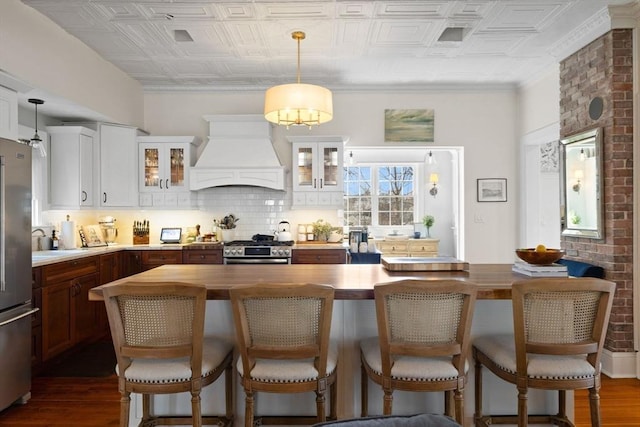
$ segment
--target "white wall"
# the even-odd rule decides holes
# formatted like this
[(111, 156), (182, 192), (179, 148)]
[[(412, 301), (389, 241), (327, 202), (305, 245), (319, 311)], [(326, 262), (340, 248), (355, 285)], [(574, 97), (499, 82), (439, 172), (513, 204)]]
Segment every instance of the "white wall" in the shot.
[(112, 121), (141, 127), (143, 122), (143, 98), (140, 84), (99, 56), (90, 48), (63, 30), (48, 18), (17, 0), (1, 0), (0, 5), (0, 69), (16, 77), (32, 87), (81, 105), (109, 117)]
[[(465, 219), (465, 260), (476, 263), (512, 262), (518, 234), (518, 217), (517, 213), (519, 180), (517, 164), (518, 151), (516, 125), (517, 98), (514, 90), (484, 90), (462, 88), (458, 90), (419, 91), (403, 92), (392, 91), (368, 92), (334, 92), (334, 120), (311, 130), (304, 128), (276, 128), (273, 133), (274, 145), (285, 166), (291, 166), (291, 149), (285, 135), (344, 135), (350, 138), (347, 148), (351, 145), (369, 146), (384, 145), (384, 110), (396, 108), (433, 108), (435, 112), (435, 146), (464, 146), (463, 210)], [(240, 93), (145, 93), (145, 129), (153, 135), (196, 135), (206, 140), (208, 128), (203, 116), (211, 114), (260, 114), (263, 106), (263, 91)], [(477, 178), (506, 178), (508, 182), (508, 201), (504, 203), (477, 203), (476, 198), (476, 182)], [(314, 220), (321, 213), (309, 212), (309, 216)], [(291, 212), (284, 212), (283, 215), (298, 215)], [(209, 206), (214, 206), (216, 202), (208, 202)]]
[(555, 65), (537, 80), (520, 88), (518, 98), (519, 122), (521, 126), (519, 130), (520, 149), (519, 160), (521, 164), (520, 172), (522, 184), (520, 188), (521, 222), (518, 247), (533, 247), (540, 243), (552, 248), (559, 248), (561, 228), (560, 221), (560, 181), (559, 172), (546, 170), (541, 166), (541, 147), (551, 143), (555, 145), (559, 139), (559, 68)]

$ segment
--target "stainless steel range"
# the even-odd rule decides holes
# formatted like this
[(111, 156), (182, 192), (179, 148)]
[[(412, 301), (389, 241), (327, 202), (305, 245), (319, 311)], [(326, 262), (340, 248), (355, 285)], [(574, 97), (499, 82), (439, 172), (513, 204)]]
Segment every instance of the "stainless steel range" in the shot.
[(293, 241), (272, 241), (264, 240), (260, 241), (250, 240), (239, 240), (224, 243), (223, 254), (223, 260), (224, 264), (290, 264), (291, 260)]

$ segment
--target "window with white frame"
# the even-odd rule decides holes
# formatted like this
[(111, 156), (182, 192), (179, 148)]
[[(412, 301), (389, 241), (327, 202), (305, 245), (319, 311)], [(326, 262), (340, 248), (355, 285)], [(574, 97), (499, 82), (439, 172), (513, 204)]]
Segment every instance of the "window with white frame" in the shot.
[(368, 166), (361, 165), (344, 167), (344, 186), (345, 190), (344, 205), (345, 226), (398, 226), (412, 224), (416, 215), (415, 210), (417, 193), (415, 167), (406, 165), (374, 165)]

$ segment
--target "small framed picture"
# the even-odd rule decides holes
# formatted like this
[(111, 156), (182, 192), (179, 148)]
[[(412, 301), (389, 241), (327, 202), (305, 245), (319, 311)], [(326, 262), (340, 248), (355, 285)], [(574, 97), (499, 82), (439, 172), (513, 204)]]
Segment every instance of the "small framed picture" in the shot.
[(507, 179), (503, 178), (484, 178), (482, 179), (477, 179), (477, 202), (507, 202)]

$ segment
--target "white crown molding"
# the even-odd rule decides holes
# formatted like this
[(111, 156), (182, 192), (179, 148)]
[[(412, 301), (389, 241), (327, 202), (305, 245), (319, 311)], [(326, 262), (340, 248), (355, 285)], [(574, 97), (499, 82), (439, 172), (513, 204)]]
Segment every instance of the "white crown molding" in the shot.
[(611, 28), (614, 29), (637, 28), (640, 21), (640, 1), (635, 1), (630, 4), (609, 6), (609, 14), (611, 18)]
[[(480, 92), (513, 91), (518, 89), (518, 83), (426, 83), (425, 84), (403, 85), (386, 85), (382, 84), (374, 85), (358, 85), (335, 87), (328, 87), (331, 91), (341, 93), (359, 93), (410, 92), (424, 91), (429, 92)], [(268, 87), (256, 86), (257, 87), (235, 86), (197, 85), (193, 86), (173, 85), (164, 85), (160, 86), (145, 86), (143, 90), (145, 94), (175, 92), (197, 92), (204, 93), (209, 92), (213, 93), (218, 92), (242, 92), (246, 93), (267, 91)]]
[(558, 40), (547, 52), (559, 61), (564, 59), (590, 43), (607, 32), (611, 29), (611, 21), (608, 8), (604, 7), (596, 14), (576, 28), (566, 36)]

